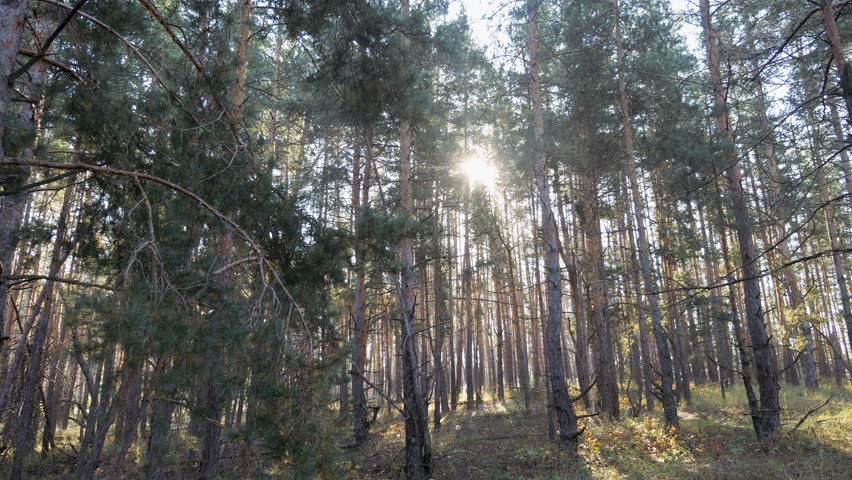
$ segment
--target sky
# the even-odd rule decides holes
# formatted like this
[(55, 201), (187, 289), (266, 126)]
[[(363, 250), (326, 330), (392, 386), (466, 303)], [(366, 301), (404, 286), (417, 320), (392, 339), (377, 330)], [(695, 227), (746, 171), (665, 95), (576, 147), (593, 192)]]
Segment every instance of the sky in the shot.
[[(512, 8), (522, 0), (450, 0), (449, 11), (451, 17), (459, 14), (463, 8), (467, 15), (471, 24), (472, 34), (477, 43), (486, 47), (494, 44), (494, 37), (500, 35), (495, 28)], [(670, 0), (674, 13), (683, 18), (679, 25), (681, 34), (685, 39), (690, 50), (695, 54), (701, 54), (701, 30), (696, 20), (698, 8), (696, 0)]]

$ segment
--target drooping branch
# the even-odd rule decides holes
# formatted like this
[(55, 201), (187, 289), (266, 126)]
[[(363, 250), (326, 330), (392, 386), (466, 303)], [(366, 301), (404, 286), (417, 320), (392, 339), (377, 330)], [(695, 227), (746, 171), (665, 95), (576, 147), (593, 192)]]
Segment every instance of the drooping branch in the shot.
[(147, 181), (170, 189), (190, 199), (210, 213), (237, 233), (255, 253), (260, 264), (268, 267), (277, 285), (281, 288), (296, 311), (305, 330), (308, 340), (309, 351), (313, 355), (313, 338), (302, 311), (268, 258), (265, 255), (260, 245), (237, 223), (198, 195), (187, 188), (166, 179), (145, 173), (86, 164), (77, 162), (63, 163), (41, 161), (35, 160), (27, 161), (16, 158), (4, 157), (0, 165), (7, 165), (24, 166), (71, 171), (86, 171), (99, 174)]

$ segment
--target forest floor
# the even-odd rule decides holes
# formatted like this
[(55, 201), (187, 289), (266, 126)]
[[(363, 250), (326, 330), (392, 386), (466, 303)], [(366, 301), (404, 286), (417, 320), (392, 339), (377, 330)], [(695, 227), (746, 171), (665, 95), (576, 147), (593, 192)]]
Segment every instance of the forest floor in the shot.
[[(616, 422), (602, 422), (594, 418), (581, 420), (586, 429), (581, 438), (580, 453), (584, 462), (570, 461), (547, 437), (547, 422), (542, 400), (528, 414), (516, 402), (488, 403), (473, 411), (466, 411), (463, 405), (443, 419), (441, 432), (433, 433), (434, 479), (725, 479), (852, 479), (852, 388), (825, 388), (809, 393), (802, 388), (783, 387), (781, 395), (785, 435), (772, 444), (757, 442), (746, 411), (745, 395), (741, 387), (729, 392), (724, 400), (716, 387), (693, 388), (693, 402), (680, 406), (681, 430), (675, 434), (665, 429), (659, 412), (631, 418), (627, 406), (622, 406), (623, 419)], [(351, 477), (359, 479), (402, 478), (403, 423), (393, 415), (378, 421), (362, 451), (351, 453)], [(795, 432), (790, 433), (802, 417), (830, 398), (826, 405), (810, 415)]]

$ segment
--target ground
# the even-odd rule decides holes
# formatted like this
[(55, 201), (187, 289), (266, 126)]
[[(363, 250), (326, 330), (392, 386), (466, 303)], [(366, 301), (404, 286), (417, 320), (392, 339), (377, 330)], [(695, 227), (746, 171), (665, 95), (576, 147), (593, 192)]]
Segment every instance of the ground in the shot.
[[(529, 413), (514, 402), (489, 402), (473, 412), (465, 411), (464, 405), (444, 418), (442, 430), (433, 434), (434, 479), (732, 479), (852, 479), (852, 388), (826, 388), (813, 392), (786, 386), (782, 391), (784, 435), (774, 443), (766, 444), (757, 441), (747, 416), (745, 398), (741, 388), (728, 392), (724, 400), (717, 387), (701, 387), (693, 390), (693, 402), (680, 405), (681, 429), (675, 434), (664, 428), (660, 415), (644, 413), (637, 418), (631, 418), (626, 407), (621, 421), (603, 422), (595, 418), (580, 420), (586, 428), (580, 446), (581, 461), (569, 460), (547, 436), (547, 422), (542, 400)], [(389, 415), (376, 425), (367, 444), (361, 450), (349, 452), (350, 477), (358, 479), (403, 478), (402, 464), (403, 430), (400, 420)], [(793, 428), (803, 416), (830, 398), (828, 404), (810, 415), (794, 433)]]

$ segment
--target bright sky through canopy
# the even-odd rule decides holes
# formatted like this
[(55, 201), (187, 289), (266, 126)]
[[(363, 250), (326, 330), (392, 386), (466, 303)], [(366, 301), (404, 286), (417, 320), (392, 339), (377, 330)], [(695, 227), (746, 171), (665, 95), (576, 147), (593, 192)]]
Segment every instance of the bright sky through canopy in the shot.
[(473, 156), (465, 160), (462, 164), (462, 171), (465, 176), (474, 186), (479, 185), (488, 188), (492, 188), (497, 178), (497, 171), (493, 164), (481, 157), (477, 156)]

